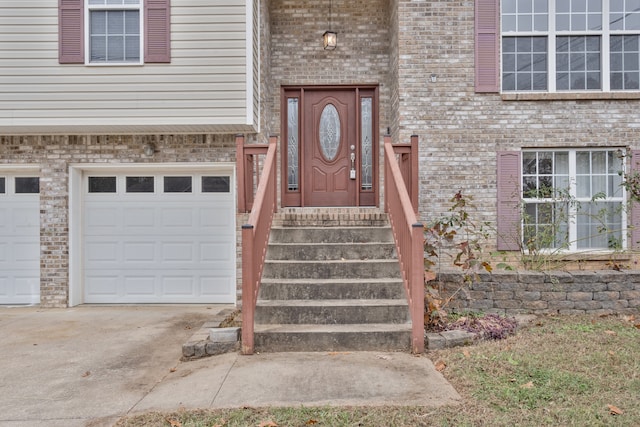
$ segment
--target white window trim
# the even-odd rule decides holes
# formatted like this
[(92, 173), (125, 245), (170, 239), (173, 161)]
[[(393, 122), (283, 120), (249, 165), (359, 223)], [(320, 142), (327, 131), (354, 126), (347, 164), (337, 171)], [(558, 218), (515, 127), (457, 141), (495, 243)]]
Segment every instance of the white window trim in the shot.
[[(569, 192), (570, 196), (580, 203), (592, 202), (592, 198), (581, 197), (577, 197), (576, 184), (576, 153), (579, 151), (586, 151), (590, 152), (624, 150), (623, 148), (617, 147), (610, 147), (598, 149), (586, 147), (578, 147), (580, 148), (562, 149), (548, 149), (544, 148), (523, 150), (523, 152), (567, 152), (569, 156), (569, 169), (568, 173), (569, 181)], [(578, 241), (577, 226), (577, 210), (575, 206), (569, 206), (569, 213), (568, 227), (569, 235), (568, 240), (569, 246), (567, 249), (557, 248), (541, 249), (541, 253), (611, 253), (616, 251), (612, 249), (596, 248), (578, 249), (577, 245)], [(621, 236), (622, 240), (621, 245), (624, 250), (628, 248), (628, 225), (626, 211), (621, 211)], [(621, 188), (621, 196), (617, 197), (608, 197), (597, 200), (600, 202), (610, 202), (614, 203), (619, 202), (624, 207), (627, 202), (626, 190), (623, 185)], [(520, 200), (525, 203), (553, 203), (558, 201), (552, 198), (524, 199), (522, 192), (525, 189), (521, 189)], [(520, 219), (520, 228), (521, 236), (524, 236), (524, 220)], [(622, 164), (624, 174), (626, 168), (624, 161)], [(522, 183), (523, 172), (521, 172), (520, 181)]]
[[(102, 67), (107, 66), (139, 66), (144, 64), (144, 47), (145, 43), (144, 30), (144, 0), (139, 0), (138, 4), (103, 5), (90, 5), (89, 0), (85, 0), (84, 17), (84, 33), (85, 65), (90, 66)], [(140, 35), (139, 50), (139, 62), (91, 62), (90, 41), (90, 12), (94, 10), (135, 10), (139, 11), (139, 23)]]
[[(513, 31), (500, 33), (500, 52), (503, 52), (502, 43), (504, 37), (547, 37), (547, 77), (548, 89), (544, 91), (535, 90), (525, 91), (511, 90), (503, 92), (502, 85), (503, 76), (502, 61), (502, 55), (500, 55), (500, 81), (501, 93), (513, 94), (522, 93), (598, 93), (602, 92), (615, 93), (638, 93), (640, 89), (610, 90), (610, 35), (640, 35), (640, 30), (633, 31), (629, 30), (610, 30), (609, 15), (609, 0), (602, 0), (602, 30), (598, 31), (593, 30), (579, 31), (556, 31), (556, 0), (548, 0), (548, 26), (547, 31)], [(601, 36), (601, 89), (569, 90), (556, 90), (556, 36), (573, 36)], [(502, 10), (503, 2), (501, 2), (500, 17), (499, 21), (502, 28)]]

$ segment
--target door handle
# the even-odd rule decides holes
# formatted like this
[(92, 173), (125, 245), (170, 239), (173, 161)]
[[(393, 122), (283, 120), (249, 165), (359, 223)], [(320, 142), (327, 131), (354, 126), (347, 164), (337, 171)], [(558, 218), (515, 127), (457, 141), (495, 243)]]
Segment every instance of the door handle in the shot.
[[(351, 162), (350, 177), (352, 180), (356, 179), (355, 159), (356, 156), (354, 152), (353, 151), (350, 155)], [(355, 146), (351, 146), (353, 150), (354, 147)]]

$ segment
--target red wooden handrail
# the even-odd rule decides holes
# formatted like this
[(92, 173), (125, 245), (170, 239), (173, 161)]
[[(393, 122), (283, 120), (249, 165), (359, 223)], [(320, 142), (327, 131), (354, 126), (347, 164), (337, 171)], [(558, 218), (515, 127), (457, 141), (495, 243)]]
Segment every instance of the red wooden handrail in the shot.
[[(423, 225), (417, 221), (418, 172), (417, 165), (417, 137), (412, 137), (411, 145), (398, 145), (398, 151), (395, 150), (396, 145), (392, 145), (390, 136), (385, 136), (384, 141), (385, 163), (385, 210), (389, 215), (401, 269), (405, 291), (408, 299), (412, 324), (411, 350), (415, 353), (424, 353), (424, 270)], [(410, 156), (403, 161), (405, 165), (404, 175), (395, 154)], [(411, 196), (407, 189), (411, 187)]]
[[(243, 146), (242, 154), (238, 163), (245, 163), (239, 169), (238, 176), (244, 175), (243, 183), (239, 183), (239, 192), (245, 192), (243, 201), (245, 205), (241, 207), (241, 200), (238, 196), (239, 211), (243, 211), (249, 204), (253, 205), (247, 223), (242, 226), (242, 354), (252, 354), (254, 350), (254, 317), (256, 304), (273, 216), (277, 209), (276, 166), (276, 138), (271, 136), (254, 198), (253, 197), (253, 177), (249, 186), (247, 172), (253, 173), (254, 168), (253, 157), (257, 154), (261, 154), (265, 147), (249, 146)], [(247, 159), (251, 156), (251, 168), (247, 168)]]

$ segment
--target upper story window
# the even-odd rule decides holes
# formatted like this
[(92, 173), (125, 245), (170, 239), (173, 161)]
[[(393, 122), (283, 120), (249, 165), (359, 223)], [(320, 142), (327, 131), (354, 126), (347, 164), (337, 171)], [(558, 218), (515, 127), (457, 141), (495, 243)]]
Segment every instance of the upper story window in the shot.
[(141, 37), (142, 19), (141, 0), (88, 0), (87, 7), (88, 20), (87, 33), (88, 41), (87, 46), (89, 63), (140, 63), (142, 55), (141, 46)]
[(603, 91), (640, 90), (640, 0), (501, 0), (502, 58), (502, 91)]
[(170, 0), (59, 0), (58, 5), (58, 38), (59, 64), (122, 64), (171, 63), (171, 11)]

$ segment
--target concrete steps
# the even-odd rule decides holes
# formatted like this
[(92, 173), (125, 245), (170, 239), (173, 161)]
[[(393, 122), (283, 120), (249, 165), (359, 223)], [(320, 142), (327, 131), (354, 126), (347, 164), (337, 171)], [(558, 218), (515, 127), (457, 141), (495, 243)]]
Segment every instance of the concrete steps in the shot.
[(274, 221), (255, 316), (255, 333), (254, 338), (256, 351), (373, 351), (408, 350), (410, 345), (411, 327), (408, 306), (404, 292), (391, 231), (384, 213), (362, 213), (297, 215), (293, 212), (287, 212), (282, 222)]

